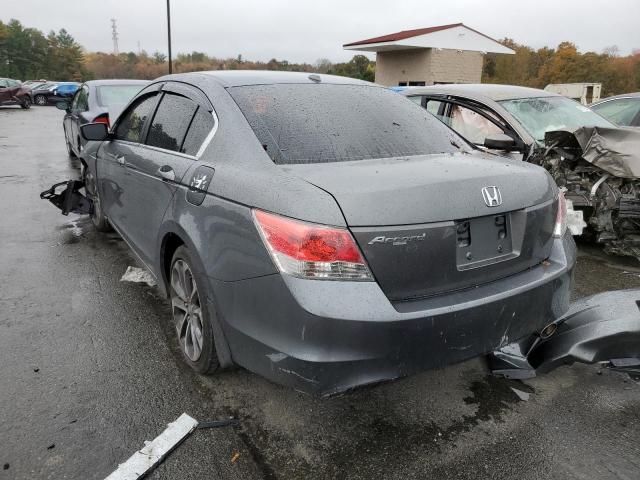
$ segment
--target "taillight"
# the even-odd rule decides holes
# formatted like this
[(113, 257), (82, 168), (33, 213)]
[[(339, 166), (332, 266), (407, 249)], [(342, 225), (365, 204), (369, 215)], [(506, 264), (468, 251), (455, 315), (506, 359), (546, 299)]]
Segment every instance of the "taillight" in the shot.
[(109, 127), (110, 125), (109, 118), (108, 114), (104, 113), (106, 114), (102, 114), (94, 118), (93, 123), (101, 123), (105, 124)]
[(373, 280), (372, 275), (354, 239), (347, 229), (325, 226), (303, 222), (258, 210), (253, 210), (254, 219), (263, 240), (275, 264), (281, 272), (301, 278), (336, 280)]
[(558, 209), (557, 213), (555, 226), (553, 232), (553, 237), (562, 237), (565, 233), (567, 229), (567, 206), (565, 197), (563, 191), (559, 189), (558, 198)]

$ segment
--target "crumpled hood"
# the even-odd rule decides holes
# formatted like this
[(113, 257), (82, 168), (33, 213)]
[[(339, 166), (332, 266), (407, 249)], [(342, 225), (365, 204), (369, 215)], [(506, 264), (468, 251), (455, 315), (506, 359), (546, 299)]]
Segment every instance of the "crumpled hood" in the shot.
[(545, 137), (545, 146), (560, 149), (573, 155), (580, 157), (614, 176), (626, 178), (640, 178), (640, 130), (629, 128), (581, 127), (574, 131), (562, 130), (546, 132)]

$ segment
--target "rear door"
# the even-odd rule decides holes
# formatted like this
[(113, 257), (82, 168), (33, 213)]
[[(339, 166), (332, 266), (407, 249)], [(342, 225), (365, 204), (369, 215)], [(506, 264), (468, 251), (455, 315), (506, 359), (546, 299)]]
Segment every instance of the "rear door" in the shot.
[[(145, 262), (152, 265), (156, 246), (157, 234), (166, 210), (174, 194), (184, 183), (185, 174), (196, 159), (198, 152), (194, 146), (191, 131), (195, 129), (195, 118), (203, 113), (211, 117), (212, 108), (205, 96), (194, 87), (168, 82), (156, 96), (157, 103), (142, 133), (143, 142), (135, 144), (122, 140), (111, 142), (105, 149), (105, 155), (115, 156), (115, 165), (119, 166), (118, 174), (120, 191), (118, 203), (112, 201), (107, 216), (112, 212), (117, 215), (116, 226), (120, 228)], [(122, 122), (116, 128), (116, 134), (120, 135), (118, 131)]]

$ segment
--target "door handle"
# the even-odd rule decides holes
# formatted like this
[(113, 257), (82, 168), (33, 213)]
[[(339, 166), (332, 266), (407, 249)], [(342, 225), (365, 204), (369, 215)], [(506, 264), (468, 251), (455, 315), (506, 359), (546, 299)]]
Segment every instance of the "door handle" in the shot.
[(168, 165), (164, 165), (158, 169), (158, 172), (162, 179), (168, 181), (175, 181), (175, 171)]

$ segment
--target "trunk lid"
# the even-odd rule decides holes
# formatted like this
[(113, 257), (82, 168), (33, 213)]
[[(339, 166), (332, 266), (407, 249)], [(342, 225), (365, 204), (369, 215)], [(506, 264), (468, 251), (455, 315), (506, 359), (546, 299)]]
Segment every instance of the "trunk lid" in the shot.
[[(377, 281), (391, 301), (409, 300), (470, 287), (495, 280), (525, 270), (545, 260), (550, 254), (556, 209), (555, 195), (556, 187), (545, 170), (527, 163), (489, 155), (457, 153), (452, 154), (320, 164), (292, 165), (283, 168), (331, 194), (337, 202)], [(486, 187), (497, 187), (500, 191), (502, 204), (490, 207), (486, 205), (482, 191)]]

